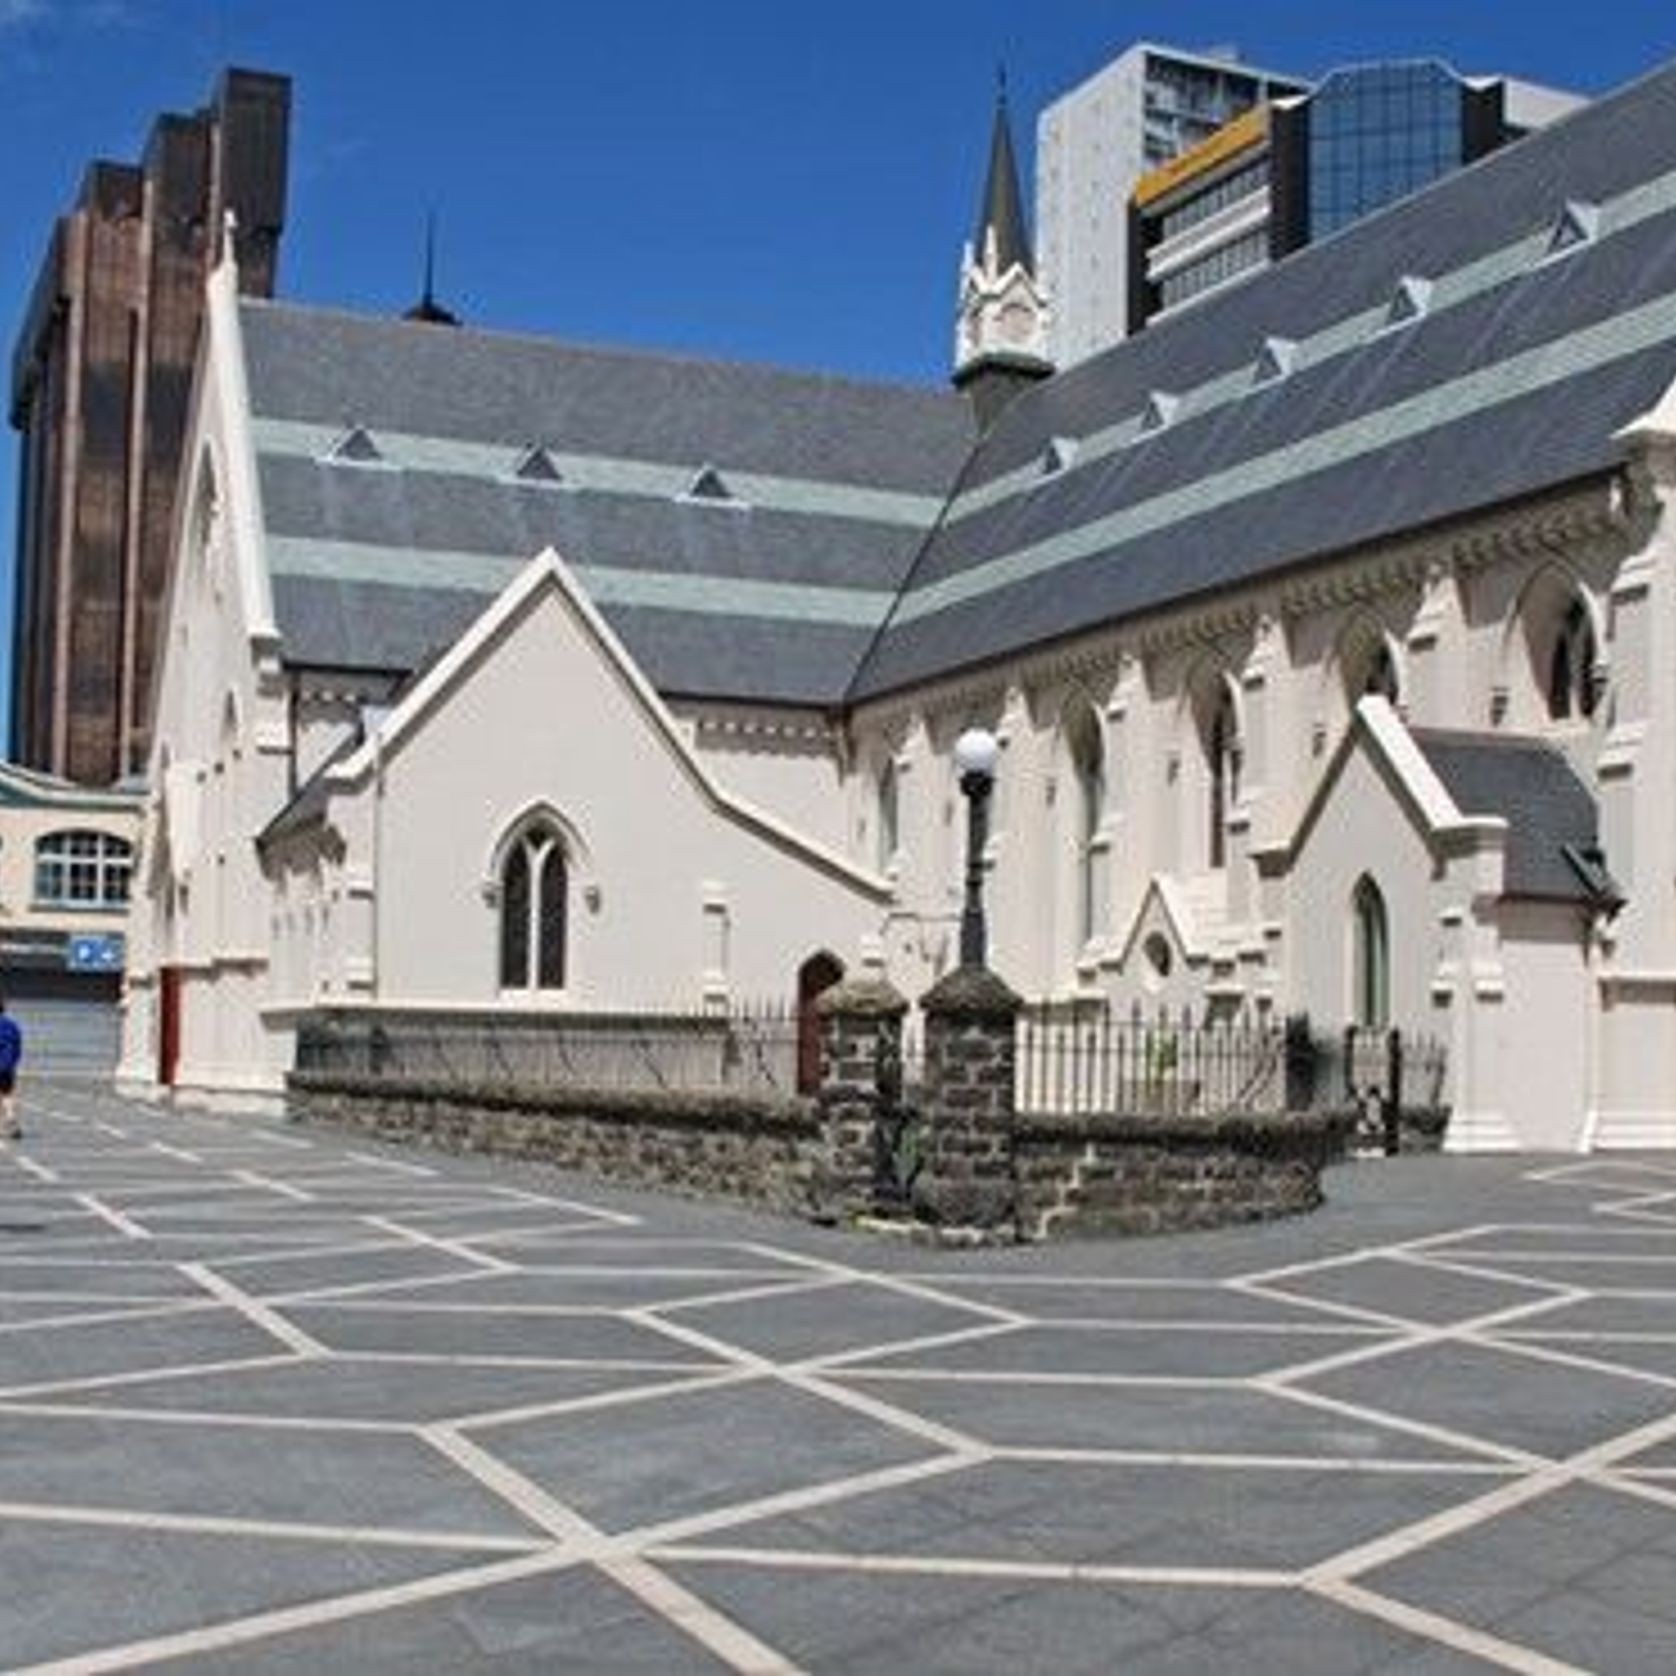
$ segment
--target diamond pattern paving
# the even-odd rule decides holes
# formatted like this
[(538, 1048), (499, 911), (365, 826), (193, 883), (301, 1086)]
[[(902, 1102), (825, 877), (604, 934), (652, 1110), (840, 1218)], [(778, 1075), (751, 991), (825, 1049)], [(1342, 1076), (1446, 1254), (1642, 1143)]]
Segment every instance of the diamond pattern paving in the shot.
[(0, 1155), (0, 1648), (10, 1669), (839, 1671), (1263, 1671), (1670, 1670), (1676, 1655), (1676, 1161), (1404, 1161), (1338, 1170), (1315, 1218), (1177, 1239), (951, 1254), (595, 1185), (525, 1167), (373, 1149), (329, 1132), (123, 1103), (85, 1084), (40, 1084), (25, 1105), (26, 1140)]

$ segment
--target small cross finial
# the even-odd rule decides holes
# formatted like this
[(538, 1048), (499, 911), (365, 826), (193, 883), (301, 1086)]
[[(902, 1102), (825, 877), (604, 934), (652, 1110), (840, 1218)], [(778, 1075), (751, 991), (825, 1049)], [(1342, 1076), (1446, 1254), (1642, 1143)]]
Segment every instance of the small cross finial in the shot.
[(1007, 84), (1007, 71), (1004, 63), (998, 62), (996, 68), (997, 96), (998, 102), (1004, 105), (1007, 100), (1008, 89)]

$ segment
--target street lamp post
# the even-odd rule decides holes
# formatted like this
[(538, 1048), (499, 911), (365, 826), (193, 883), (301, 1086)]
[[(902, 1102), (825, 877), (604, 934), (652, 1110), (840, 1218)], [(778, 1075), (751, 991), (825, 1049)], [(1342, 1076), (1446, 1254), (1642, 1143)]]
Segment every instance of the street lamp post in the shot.
[(984, 851), (987, 835), (988, 807), (999, 756), (999, 744), (993, 734), (977, 726), (962, 733), (953, 748), (961, 790), (968, 801), (968, 823), (965, 892), (960, 934), (960, 966), (979, 969), (986, 963), (986, 930), (982, 896)]

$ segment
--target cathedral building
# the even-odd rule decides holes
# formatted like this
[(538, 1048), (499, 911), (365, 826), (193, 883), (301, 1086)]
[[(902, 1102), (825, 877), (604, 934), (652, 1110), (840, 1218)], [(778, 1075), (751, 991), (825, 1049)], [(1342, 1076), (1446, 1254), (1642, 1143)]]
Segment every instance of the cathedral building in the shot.
[(1027, 997), (1424, 1029), (1448, 1042), (1452, 1149), (1676, 1146), (1676, 88), (1671, 66), (1062, 372), (1045, 360), (1053, 300), (1034, 270), (1003, 106), (960, 287), (955, 390), (938, 392), (510, 337), (433, 320), (387, 321), (246, 298), (232, 250), (211, 277), (179, 512), (128, 978), (124, 1084), (218, 1102), (277, 1098), (301, 1021), (323, 1008), (612, 1010), (789, 995), (814, 959), (878, 968), (915, 996), (956, 959), (962, 829), (953, 740), (981, 723), (1002, 747), (986, 855), (992, 965)]

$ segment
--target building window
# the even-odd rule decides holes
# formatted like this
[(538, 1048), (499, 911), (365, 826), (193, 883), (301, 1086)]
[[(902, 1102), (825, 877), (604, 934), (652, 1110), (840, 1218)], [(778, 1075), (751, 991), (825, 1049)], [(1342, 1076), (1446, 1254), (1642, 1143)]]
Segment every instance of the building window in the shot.
[(1076, 923), (1079, 947), (1089, 942), (1099, 929), (1099, 853), (1096, 842), (1103, 816), (1106, 790), (1104, 748), (1099, 720), (1091, 706), (1083, 702), (1070, 711), (1065, 720), (1065, 737), (1075, 785), (1074, 834), (1077, 884)]
[(1240, 753), (1237, 718), (1233, 696), (1225, 680), (1218, 683), (1216, 703), (1205, 738), (1206, 763), (1208, 774), (1208, 851), (1210, 868), (1219, 870), (1226, 865), (1226, 828), (1229, 811), (1237, 801), (1239, 793)]
[(1582, 601), (1573, 598), (1558, 626), (1549, 658), (1546, 689), (1547, 708), (1550, 719), (1590, 718), (1594, 713), (1598, 691), (1595, 678), (1597, 648), (1593, 629)]
[(550, 825), (538, 824), (527, 828), (511, 845), (502, 864), (500, 883), (500, 984), (503, 989), (561, 989), (565, 981), (568, 872), (562, 838)]
[(877, 815), (877, 866), (881, 872), (889, 870), (895, 859), (900, 845), (900, 784), (894, 759), (887, 758), (879, 770), (876, 785)]
[(1389, 1023), (1389, 952), (1388, 921), (1382, 894), (1371, 878), (1364, 875), (1358, 882), (1353, 895), (1353, 949), (1352, 953), (1354, 1022), (1360, 1027), (1382, 1029)]
[(133, 863), (132, 845), (124, 839), (95, 830), (56, 831), (40, 838), (35, 845), (35, 901), (39, 906), (67, 906), (94, 909), (121, 909), (128, 904)]

